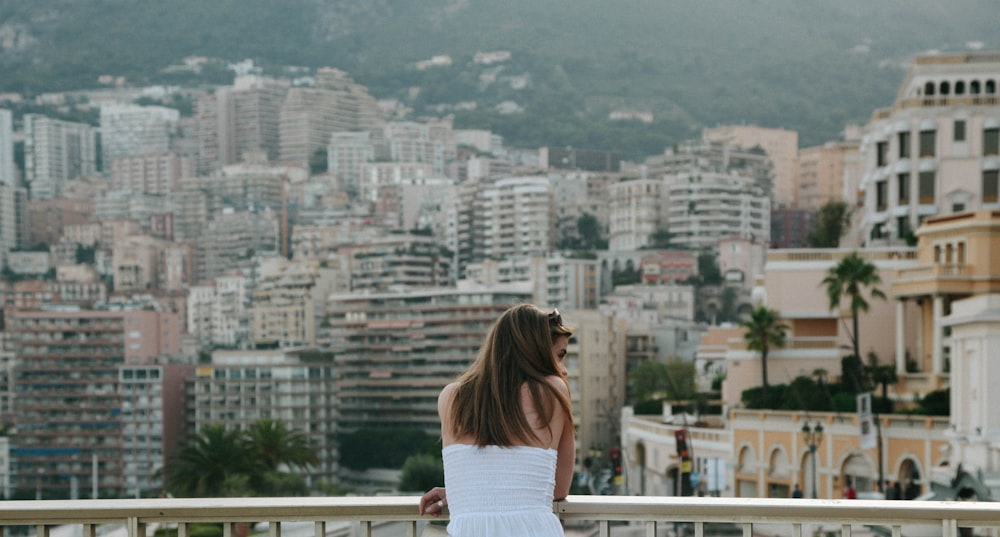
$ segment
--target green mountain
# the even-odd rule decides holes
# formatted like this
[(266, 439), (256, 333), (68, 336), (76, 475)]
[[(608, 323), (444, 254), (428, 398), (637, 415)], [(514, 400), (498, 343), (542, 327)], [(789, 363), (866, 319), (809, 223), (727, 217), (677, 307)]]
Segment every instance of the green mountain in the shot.
[[(231, 77), (222, 64), (197, 76), (166, 69), (188, 56), (207, 56), (231, 62), (249, 58), (275, 73), (282, 66), (334, 66), (348, 71), (379, 98), (396, 97), (422, 115), (461, 102), (477, 102), (476, 110), (454, 112), (457, 126), (493, 128), (515, 146), (551, 145), (613, 149), (638, 157), (695, 134), (701, 127), (727, 123), (745, 123), (798, 130), (803, 147), (836, 138), (846, 122), (864, 122), (874, 109), (890, 104), (911, 56), (929, 50), (954, 51), (976, 46), (999, 48), (996, 0), (839, 0), (832, 2), (806, 0), (397, 0), (5, 0), (0, 6), (0, 91), (38, 92), (95, 87), (99, 74), (123, 75), (133, 84), (225, 82)], [(608, 122), (607, 113), (621, 107), (649, 112), (657, 119), (651, 124)], [(511, 50), (512, 60), (492, 67), (471, 62), (476, 51)], [(418, 70), (414, 63), (443, 53), (452, 56), (452, 66)], [(494, 107), (505, 100), (517, 103), (525, 113), (502, 115)], [(518, 90), (503, 77), (518, 77), (528, 85)], [(495, 83), (484, 83), (484, 75), (496, 77)]]

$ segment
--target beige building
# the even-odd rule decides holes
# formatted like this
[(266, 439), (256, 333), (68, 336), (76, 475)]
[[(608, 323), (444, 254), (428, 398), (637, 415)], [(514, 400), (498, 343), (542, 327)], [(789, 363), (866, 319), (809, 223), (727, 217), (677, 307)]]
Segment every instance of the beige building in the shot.
[[(953, 314), (953, 304), (969, 297), (997, 294), (1000, 289), (1000, 261), (993, 256), (994, 249), (1000, 248), (1000, 218), (994, 212), (980, 211), (936, 217), (926, 220), (918, 230), (917, 266), (901, 270), (893, 281), (891, 289), (895, 303), (897, 322), (893, 330), (895, 337), (896, 372), (903, 381), (896, 389), (906, 393), (937, 390), (948, 386), (952, 361), (957, 358), (949, 337), (951, 323), (944, 320)], [(905, 323), (902, 318), (901, 312), (908, 312)]]
[(797, 174), (798, 135), (796, 131), (744, 125), (728, 125), (704, 130), (702, 136), (704, 140), (712, 142), (724, 142), (748, 149), (760, 147), (772, 161), (774, 177), (773, 181), (772, 202), (775, 207), (794, 206), (796, 202), (795, 195), (795, 186)]
[(901, 84), (895, 100), (890, 107), (875, 111), (864, 129), (860, 149), (864, 173), (860, 186), (864, 193), (860, 225), (865, 244), (883, 245), (899, 240), (929, 217), (973, 210), (994, 210), (1000, 208), (1000, 96), (997, 86), (1000, 75), (1000, 52), (969, 52), (958, 54), (935, 54), (915, 57)]
[(846, 201), (850, 199), (847, 194), (847, 190), (857, 187), (850, 182), (850, 169), (852, 161), (858, 150), (858, 143), (850, 141), (845, 142), (829, 142), (824, 145), (801, 149), (798, 154), (797, 171), (797, 180), (793, 182), (793, 196), (794, 206), (804, 209), (817, 210), (826, 203), (832, 201)]
[(251, 292), (250, 321), (251, 341), (256, 346), (275, 344), (281, 347), (315, 346), (317, 341), (316, 332), (318, 323), (324, 318), (324, 309), (327, 295), (334, 290), (336, 279), (333, 269), (324, 268), (317, 262), (295, 262), (273, 257), (262, 264), (259, 278)]
[(114, 290), (119, 291), (132, 291), (152, 289), (159, 285), (160, 257), (164, 245), (163, 241), (144, 235), (137, 235), (127, 237), (113, 245), (113, 272)]

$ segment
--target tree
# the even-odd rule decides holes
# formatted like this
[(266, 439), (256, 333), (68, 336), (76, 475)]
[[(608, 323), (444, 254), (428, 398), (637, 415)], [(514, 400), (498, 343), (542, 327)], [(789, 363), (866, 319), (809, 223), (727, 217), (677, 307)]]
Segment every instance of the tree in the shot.
[(427, 454), (419, 454), (408, 457), (404, 463), (401, 474), (398, 489), (403, 492), (424, 491), (436, 486), (440, 486), (444, 481), (443, 461), (438, 457)]
[(673, 359), (666, 364), (653, 360), (644, 362), (634, 367), (629, 374), (629, 380), (632, 396), (636, 402), (652, 400), (683, 400), (692, 398), (696, 392), (695, 381), (696, 371), (693, 363), (683, 361), (679, 359)]
[(766, 399), (768, 384), (767, 361), (768, 354), (771, 348), (779, 348), (785, 346), (787, 325), (781, 322), (777, 311), (769, 309), (765, 306), (760, 306), (751, 312), (750, 317), (740, 325), (747, 330), (744, 335), (748, 350), (761, 352), (762, 388), (763, 399)]
[(848, 298), (850, 302), (849, 306), (852, 318), (852, 330), (849, 336), (851, 340), (854, 356), (860, 360), (859, 325), (859, 312), (869, 310), (869, 302), (865, 299), (864, 290), (868, 289), (871, 298), (886, 299), (885, 294), (877, 287), (881, 282), (877, 267), (860, 256), (857, 252), (853, 252), (830, 269), (822, 282), (826, 289), (829, 300), (829, 310), (839, 309), (842, 298)]
[(589, 213), (584, 213), (577, 218), (577, 231), (580, 238), (580, 246), (584, 249), (592, 250), (598, 248), (602, 241), (601, 227), (598, 219), (593, 215)]
[(835, 248), (839, 246), (839, 242), (849, 225), (850, 213), (846, 202), (835, 200), (831, 200), (820, 207), (816, 215), (816, 226), (809, 234), (807, 240), (810, 247), (817, 248)]
[(253, 461), (245, 456), (246, 452), (244, 438), (239, 430), (227, 430), (222, 424), (206, 425), (182, 446), (166, 477), (166, 488), (177, 497), (223, 497), (227, 478), (234, 474), (248, 474), (256, 471)]
[(249, 445), (256, 453), (255, 458), (259, 460), (271, 471), (278, 471), (282, 465), (298, 469), (306, 469), (314, 466), (319, 463), (317, 455), (309, 446), (307, 437), (300, 431), (289, 429), (283, 422), (267, 419), (261, 419), (254, 423), (247, 431)]
[(318, 458), (308, 445), (303, 433), (286, 428), (284, 424), (270, 420), (260, 420), (245, 431), (225, 428), (222, 424), (208, 425), (187, 440), (171, 463), (165, 476), (166, 489), (178, 497), (228, 497), (258, 495), (299, 495), (309, 493), (304, 481), (300, 475), (282, 471), (282, 465), (304, 469), (317, 464)]

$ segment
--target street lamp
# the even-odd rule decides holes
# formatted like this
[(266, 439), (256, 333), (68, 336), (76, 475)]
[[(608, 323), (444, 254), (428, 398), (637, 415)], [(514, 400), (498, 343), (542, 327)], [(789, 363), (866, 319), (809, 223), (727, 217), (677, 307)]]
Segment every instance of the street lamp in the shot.
[(815, 426), (811, 427), (807, 421), (802, 428), (803, 438), (808, 448), (811, 455), (812, 467), (812, 498), (815, 499), (818, 497), (817, 492), (817, 467), (816, 452), (819, 445), (821, 444), (823, 436), (823, 428), (820, 422), (816, 422)]

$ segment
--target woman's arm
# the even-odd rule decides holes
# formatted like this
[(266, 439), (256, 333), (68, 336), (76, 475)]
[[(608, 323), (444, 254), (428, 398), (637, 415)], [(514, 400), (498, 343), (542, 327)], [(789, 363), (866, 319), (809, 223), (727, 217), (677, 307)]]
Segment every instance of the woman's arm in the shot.
[[(559, 435), (557, 446), (556, 480), (554, 492), (554, 499), (559, 500), (564, 499), (568, 494), (571, 486), (575, 464), (575, 433), (572, 416), (567, 414), (560, 404), (555, 404), (553, 419), (554, 425), (561, 426), (559, 430), (553, 432)], [(559, 377), (554, 377), (553, 384), (569, 398), (570, 394), (566, 381)]]

